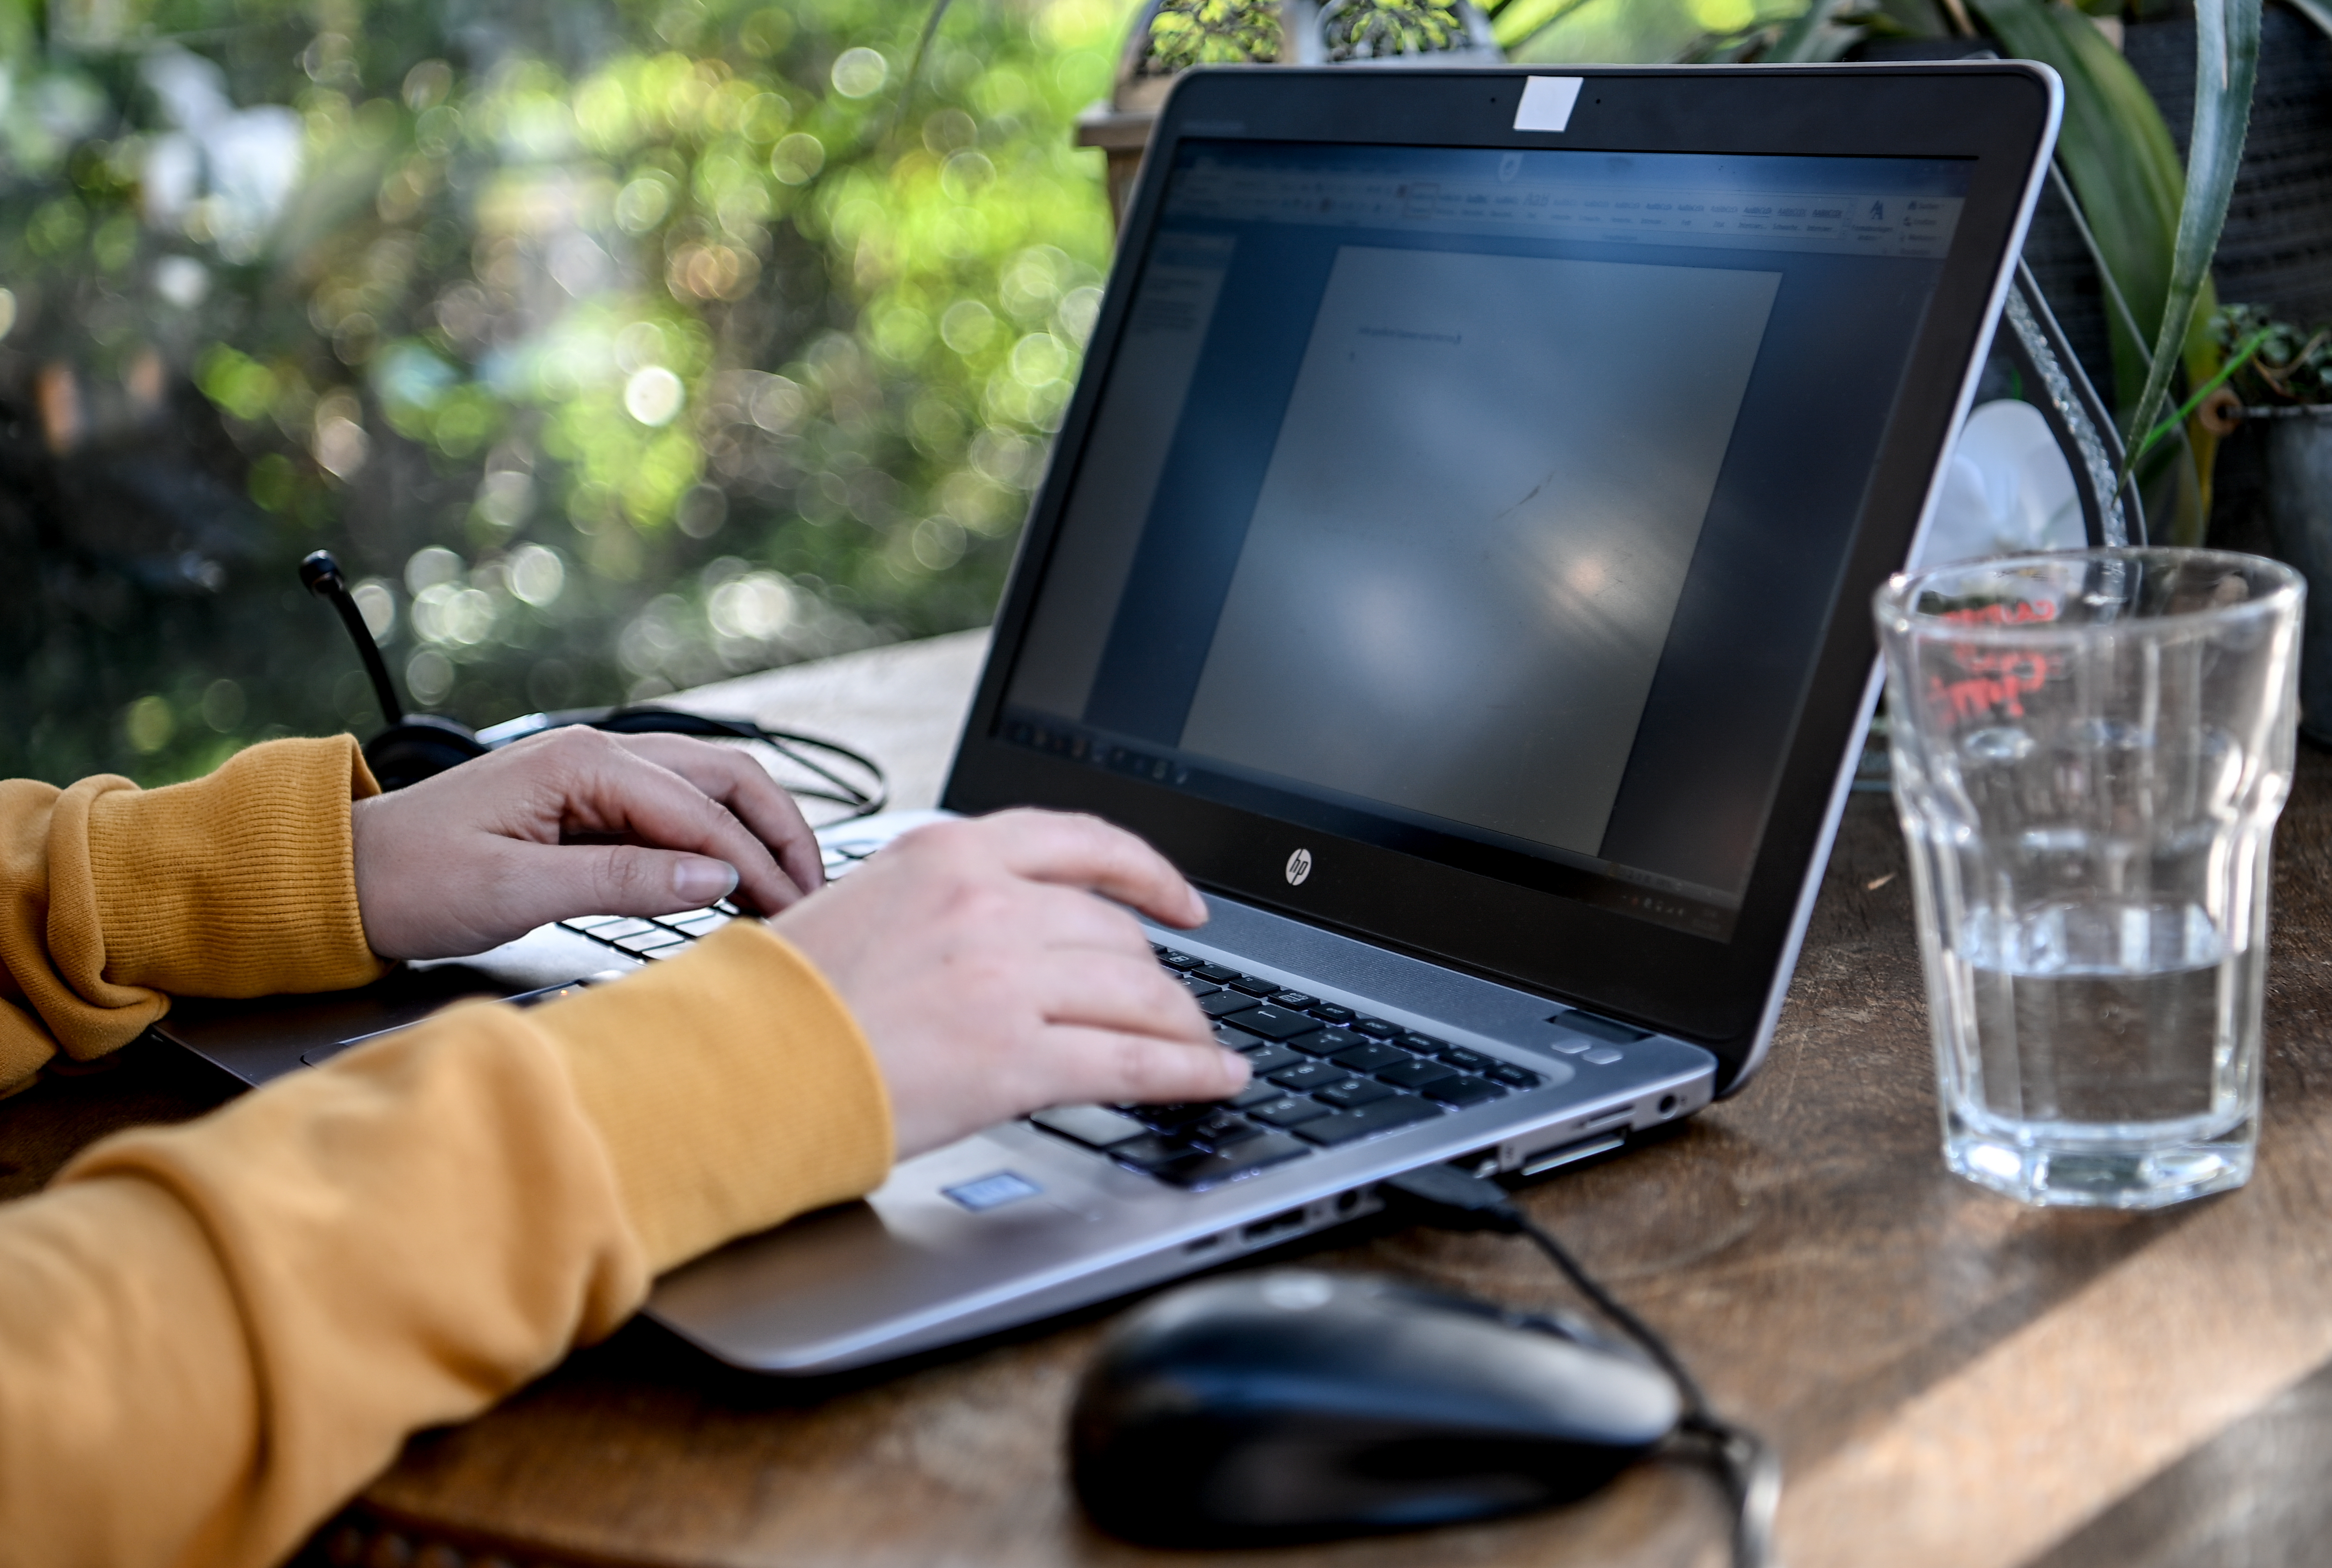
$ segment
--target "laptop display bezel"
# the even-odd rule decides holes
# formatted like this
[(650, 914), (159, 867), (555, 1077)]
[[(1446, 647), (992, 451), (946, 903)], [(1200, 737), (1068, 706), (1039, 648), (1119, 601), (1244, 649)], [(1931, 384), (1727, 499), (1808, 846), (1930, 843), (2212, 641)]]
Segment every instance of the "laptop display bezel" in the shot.
[[(1754, 1051), (1775, 968), (1791, 947), (1811, 856), (1824, 845), (1844, 746), (1859, 723), (1875, 653), (1868, 596), (1907, 556), (2013, 243), (2021, 237), (2036, 167), (2052, 126), (2052, 85), (2040, 69), (2014, 62), (1909, 66), (1563, 69), (1585, 81), (1565, 132), (1513, 130), (1526, 71), (1205, 70), (1186, 74), (1162, 110), (1123, 223), (1119, 253), (1046, 478), (1037, 492), (996, 622), (994, 641), (943, 796), (947, 808), (971, 813), (1024, 804), (1089, 811), (1142, 834), (1203, 887), (1451, 967), (1700, 1043), (1720, 1057), (1727, 1087)], [(1883, 437), (1731, 938), (1723, 942), (1209, 800), (1001, 740), (999, 713), (1133, 291), (1125, 258), (1144, 255), (1158, 223), (1167, 180), (1184, 139), (1628, 152), (1967, 159), (1972, 168), (1961, 219)], [(1311, 851), (1311, 874), (1294, 886), (1285, 870), (1296, 846)]]

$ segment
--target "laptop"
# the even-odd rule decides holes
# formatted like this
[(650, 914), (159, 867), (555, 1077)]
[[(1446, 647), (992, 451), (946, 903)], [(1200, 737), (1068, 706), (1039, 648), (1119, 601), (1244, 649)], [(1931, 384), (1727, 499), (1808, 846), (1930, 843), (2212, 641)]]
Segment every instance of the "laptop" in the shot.
[[(730, 1246), (660, 1280), (647, 1311), (719, 1359), (768, 1373), (829, 1373), (961, 1341), (1171, 1280), (1371, 1213), (1385, 1178), (1434, 1162), (1526, 1176), (1615, 1152), (1746, 1086), (1766, 1055), (1878, 685), (1868, 597), (1911, 553), (1989, 342), (2059, 123), (2060, 86), (2043, 66), (1993, 62), (1908, 67), (1193, 71), (1162, 109), (938, 814), (1034, 805), (1094, 812), (1154, 842), (1205, 892), (1212, 919), (1197, 932), (1152, 931), (1159, 957), (1257, 1068), (1249, 1092), (1221, 1105), (1056, 1107), (900, 1164), (879, 1191)], [(298, 1069), (464, 994), (550, 996), (670, 956), (731, 915), (717, 908), (664, 921), (584, 919), (344, 996), (179, 1007), (161, 1032), (251, 1083)], [(836, 876), (934, 812), (847, 823), (821, 834)]]

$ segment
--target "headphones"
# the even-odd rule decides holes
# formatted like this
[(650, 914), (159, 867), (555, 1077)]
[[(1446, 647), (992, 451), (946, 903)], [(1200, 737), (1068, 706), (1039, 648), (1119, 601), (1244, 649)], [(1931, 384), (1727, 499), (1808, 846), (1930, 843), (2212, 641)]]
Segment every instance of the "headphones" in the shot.
[(830, 740), (763, 728), (747, 721), (720, 719), (653, 706), (570, 710), (529, 714), (476, 732), (443, 715), (405, 712), (390, 681), (381, 653), (347, 587), (341, 568), (329, 550), (308, 554), (298, 568), (302, 586), (334, 607), (358, 650), (387, 725), (361, 747), (367, 762), (384, 791), (403, 789), (526, 736), (576, 724), (618, 734), (668, 733), (763, 743), (819, 782), (790, 787), (793, 794), (845, 807), (844, 821), (882, 811), (888, 800), (888, 782), (882, 768), (869, 757)]

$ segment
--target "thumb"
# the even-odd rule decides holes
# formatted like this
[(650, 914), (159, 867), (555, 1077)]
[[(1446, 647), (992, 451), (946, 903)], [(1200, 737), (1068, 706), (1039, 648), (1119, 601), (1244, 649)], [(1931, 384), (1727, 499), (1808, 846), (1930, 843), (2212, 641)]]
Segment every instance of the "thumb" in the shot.
[(730, 894), (739, 884), (737, 868), (720, 859), (684, 852), (625, 845), (527, 846), (511, 890), (527, 907), (524, 916), (535, 924), (587, 913), (658, 915), (701, 908)]

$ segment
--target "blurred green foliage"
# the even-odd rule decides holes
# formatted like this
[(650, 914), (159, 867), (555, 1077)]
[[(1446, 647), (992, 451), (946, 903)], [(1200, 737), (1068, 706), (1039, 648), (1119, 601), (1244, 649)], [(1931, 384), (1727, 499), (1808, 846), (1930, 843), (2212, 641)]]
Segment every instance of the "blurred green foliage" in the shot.
[(1130, 9), (1117, 0), (988, 0), (948, 13), (911, 93), (903, 80), (925, 11), (865, 0), (0, 0), (0, 776), (123, 771), (149, 783), (199, 772), (253, 737), (375, 724), (374, 703), (329, 611), (297, 589), (293, 563), (318, 546), (338, 551), (412, 702), (483, 724), (537, 708), (644, 698), (775, 663), (986, 621), (1094, 315), (1111, 235), (1097, 155), (1070, 146), (1074, 112), (1105, 94)]

